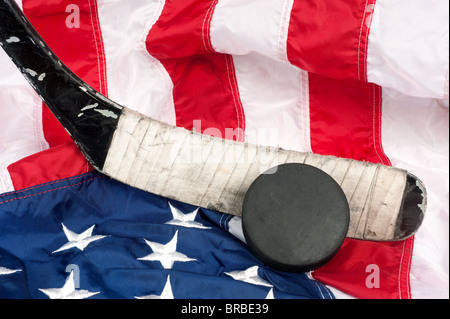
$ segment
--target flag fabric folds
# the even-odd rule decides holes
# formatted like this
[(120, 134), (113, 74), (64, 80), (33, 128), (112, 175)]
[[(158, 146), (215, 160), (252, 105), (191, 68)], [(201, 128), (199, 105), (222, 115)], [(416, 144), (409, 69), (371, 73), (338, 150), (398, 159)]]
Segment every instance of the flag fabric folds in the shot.
[(228, 232), (229, 218), (217, 213), (169, 200), (128, 187), (96, 172), (92, 172), (2, 195), (1, 249), (0, 294), (2, 298), (12, 297), (27, 298), (88, 298), (205, 298), (332, 298), (332, 293), (324, 285), (309, 279), (306, 274), (283, 273), (266, 267), (249, 252), (244, 243)]
[(448, 1), (347, 0), (339, 2), (290, 0), (144, 0), (122, 1), (90, 0), (22, 0), (17, 2), (36, 29), (63, 62), (95, 89), (117, 102), (163, 122), (219, 137), (307, 152), (350, 158), (404, 168), (420, 178), (427, 186), (428, 202), (423, 225), (414, 237), (398, 242), (376, 242), (347, 239), (338, 253), (328, 264), (308, 274), (280, 272), (262, 264), (248, 251), (240, 229), (240, 219), (133, 189), (94, 171), (55, 118), (4, 53), (0, 54), (0, 298), (316, 298), (448, 298), (448, 40), (449, 28)]

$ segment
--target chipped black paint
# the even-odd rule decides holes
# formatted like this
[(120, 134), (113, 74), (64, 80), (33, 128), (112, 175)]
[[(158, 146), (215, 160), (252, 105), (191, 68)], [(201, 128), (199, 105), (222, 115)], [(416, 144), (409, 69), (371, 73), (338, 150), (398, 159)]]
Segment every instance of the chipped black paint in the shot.
[(25, 77), (77, 144), (89, 161), (98, 169), (102, 169), (117, 123), (123, 108), (119, 105), (103, 96), (85, 83), (63, 64), (45, 43), (23, 14), (20, 8), (11, 0), (0, 0), (0, 44)]
[(416, 232), (422, 223), (424, 217), (426, 206), (426, 198), (427, 200), (426, 192), (418, 178), (411, 174), (407, 175), (406, 185), (403, 197), (402, 206), (401, 206), (394, 236), (394, 240), (401, 240), (409, 237), (416, 233)]

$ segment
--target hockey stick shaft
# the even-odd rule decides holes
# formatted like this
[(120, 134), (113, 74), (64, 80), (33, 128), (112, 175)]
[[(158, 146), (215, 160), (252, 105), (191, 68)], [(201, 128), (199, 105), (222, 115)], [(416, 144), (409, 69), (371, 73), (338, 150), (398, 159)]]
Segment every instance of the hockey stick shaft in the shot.
[(61, 62), (32, 26), (14, 1), (1, 1), (0, 2), (0, 44), (28, 81), (75, 141), (83, 141), (83, 144), (76, 143), (97, 167), (102, 167), (109, 145), (108, 143), (117, 125), (122, 107), (98, 93), (83, 81)]
[[(425, 191), (422, 183), (403, 170), (381, 165), (334, 157), (303, 153), (275, 148), (252, 145), (203, 135), (157, 121), (115, 103), (94, 90), (63, 65), (34, 29), (13, 0), (2, 0), (0, 4), (0, 44), (65, 128), (94, 167), (109, 176), (132, 186), (173, 199), (239, 216), (247, 189), (257, 176), (280, 164), (287, 163), (305, 163), (318, 167), (332, 176), (341, 186), (349, 202), (351, 215), (348, 237), (377, 240), (388, 240), (401, 239), (412, 234), (421, 222), (425, 205)], [(418, 196), (419, 209), (415, 206), (405, 215), (404, 206), (412, 188)], [(402, 225), (406, 215), (414, 215), (417, 221), (405, 230)]]
[[(103, 171), (107, 174), (125, 183), (163, 196), (234, 215), (240, 215), (245, 195), (252, 182), (262, 173), (272, 174), (277, 165), (288, 163), (303, 163), (319, 168), (334, 178), (342, 188), (348, 200), (350, 208), (350, 225), (347, 237), (376, 240), (389, 240), (403, 238), (399, 225), (405, 200), (406, 191), (412, 184), (421, 183), (403, 170), (383, 165), (330, 156), (325, 156), (237, 142), (200, 134), (152, 120), (136, 112), (125, 108), (115, 132)], [(419, 199), (419, 204), (424, 205), (425, 197)], [(420, 192), (424, 192), (423, 185), (420, 184)], [(416, 210), (419, 215), (424, 212)]]

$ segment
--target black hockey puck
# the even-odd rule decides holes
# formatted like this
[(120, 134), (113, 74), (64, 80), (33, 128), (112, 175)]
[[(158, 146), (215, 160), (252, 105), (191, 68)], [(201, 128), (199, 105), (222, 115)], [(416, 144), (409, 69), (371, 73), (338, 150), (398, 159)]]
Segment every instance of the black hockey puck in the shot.
[(349, 206), (345, 195), (341, 188), (333, 178), (319, 169), (309, 165), (292, 163), (280, 165), (260, 175), (252, 184), (246, 194), (243, 205), (242, 220), (243, 232), (249, 248), (255, 256), (269, 266), (283, 271), (302, 272), (313, 270), (322, 266), (330, 260), (337, 252), (343, 243), (349, 227)]

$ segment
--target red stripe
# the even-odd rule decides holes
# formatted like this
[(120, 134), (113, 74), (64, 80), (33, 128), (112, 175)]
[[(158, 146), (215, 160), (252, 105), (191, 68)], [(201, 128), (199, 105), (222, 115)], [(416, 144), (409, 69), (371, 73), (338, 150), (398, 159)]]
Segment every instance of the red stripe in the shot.
[(370, 28), (371, 24), (376, 0), (366, 0), (365, 5), (363, 16), (361, 20), (361, 24), (358, 45), (358, 80), (367, 81), (367, 53), (369, 38)]
[(204, 22), (203, 25), (203, 32), (202, 36), (204, 43), (205, 49), (209, 52), (215, 52), (213, 48), (211, 40), (210, 31), (211, 22), (214, 11), (217, 4), (218, 0), (213, 0), (205, 16)]
[[(234, 129), (239, 128), (238, 132), (243, 132), (245, 125), (244, 113), (240, 99), (235, 73), (233, 60), (231, 56), (213, 52), (210, 36), (210, 23), (217, 0), (208, 1), (184, 0), (167, 0), (160, 17), (148, 34), (146, 41), (147, 50), (154, 57), (159, 59), (171, 77), (174, 86), (173, 94), (176, 117), (176, 125), (192, 129), (194, 120), (201, 120), (201, 133), (210, 128), (214, 128), (225, 138), (225, 129), (230, 128)], [(233, 139), (243, 140), (243, 133), (233, 137)]]
[(410, 279), (410, 276), (412, 260), (413, 251), (415, 236), (412, 236), (403, 242), (403, 247), (402, 254), (399, 267), (399, 279), (398, 284), (399, 294), (399, 298), (404, 299), (412, 299)]
[(13, 183), (14, 189), (18, 190), (53, 181), (60, 179), (67, 178), (91, 171), (92, 167), (88, 164), (85, 158), (73, 142), (61, 144), (44, 151), (34, 154), (8, 166), (8, 170)]
[[(381, 143), (381, 88), (373, 84), (349, 80), (345, 81), (332, 79), (309, 73), (311, 147), (314, 153), (325, 154), (390, 165), (389, 160), (383, 151)], [(322, 282), (330, 285), (359, 298), (410, 298), (409, 274), (412, 250), (412, 239), (400, 242), (374, 242), (346, 239), (338, 254), (327, 264), (314, 272), (314, 277)], [(379, 267), (380, 281), (380, 288), (367, 286), (366, 281), (372, 273), (368, 270), (371, 264)]]
[[(36, 29), (60, 59), (79, 76), (94, 88), (105, 95), (107, 95), (106, 68), (103, 45), (97, 11), (97, 4), (95, 0), (75, 0), (70, 2), (59, 0), (23, 0), (23, 8), (26, 15)], [(44, 135), (51, 148), (52, 147), (72, 140), (47, 107), (43, 105), (43, 123)], [(69, 4), (78, 6), (80, 15), (79, 16), (80, 28), (68, 28), (66, 24), (66, 20), (72, 12), (66, 12), (66, 9)]]
[(388, 160), (381, 147), (381, 123), (381, 88), (373, 84), (354, 81), (336, 80), (309, 73), (310, 99), (310, 115), (311, 145), (313, 152), (328, 155), (332, 155), (377, 163), (389, 164)]
[(307, 71), (339, 79), (358, 79), (360, 75), (359, 65), (364, 64), (368, 37), (368, 29), (366, 25), (366, 19), (369, 15), (365, 13), (368, 5), (374, 3), (374, 0), (342, 0), (338, 1), (320, 0), (310, 1), (298, 0), (294, 2), (291, 14), (288, 33), (287, 50), (288, 58), (291, 63)]
[[(411, 299), (411, 294), (409, 280), (410, 265), (412, 252), (412, 245), (413, 239), (409, 239), (402, 242), (375, 242), (346, 239), (338, 254), (327, 264), (314, 272), (313, 277), (322, 282), (358, 298), (367, 299)], [(379, 271), (379, 286), (373, 286), (374, 281), (372, 276), (377, 276), (373, 269), (375, 265)]]
[(185, 0), (167, 0), (159, 18), (148, 34), (146, 44), (148, 51), (156, 58), (160, 60), (179, 58), (183, 58), (201, 54), (205, 54), (209, 52), (209, 23), (216, 0), (205, 1)]
[[(23, 0), (24, 12), (37, 30), (60, 59), (79, 76), (89, 84), (103, 94), (107, 95), (106, 68), (103, 44), (97, 10), (97, 3), (93, 0), (74, 0), (69, 3), (61, 0)], [(43, 125), (44, 135), (51, 148), (23, 159), (9, 166), (8, 169), (15, 189), (21, 189), (58, 179), (66, 178), (93, 170), (67, 133), (44, 103), (43, 105)], [(66, 19), (72, 12), (66, 12), (66, 7), (70, 4), (78, 5), (80, 16), (80, 28), (67, 28)]]

